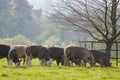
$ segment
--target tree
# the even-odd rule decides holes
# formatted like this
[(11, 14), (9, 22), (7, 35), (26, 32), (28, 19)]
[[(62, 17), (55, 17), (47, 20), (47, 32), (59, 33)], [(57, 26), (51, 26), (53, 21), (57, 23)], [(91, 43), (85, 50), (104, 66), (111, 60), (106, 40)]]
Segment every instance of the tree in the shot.
[(13, 45), (28, 45), (32, 44), (30, 45), (37, 44), (33, 42), (24, 36), (22, 35), (18, 35), (12, 38), (8, 38), (0, 39), (0, 43), (3, 43)]
[(57, 45), (58, 44), (60, 40), (57, 36), (53, 35), (54, 36), (51, 36), (41, 44), (45, 45), (49, 45), (49, 46), (53, 45)]
[(107, 61), (110, 61), (110, 54), (111, 48), (114, 43), (115, 42), (119, 40), (120, 40), (120, 23), (120, 0), (62, 0), (56, 5), (54, 5), (54, 10), (60, 15), (56, 15), (57, 21), (58, 19), (60, 23), (61, 22), (66, 25), (70, 25), (66, 27), (69, 29), (83, 31), (89, 34), (96, 40), (105, 42), (106, 46), (106, 54), (108, 54)]
[(13, 21), (14, 15), (12, 11), (13, 7), (13, 3), (12, 5), (13, 1), (11, 0), (0, 0), (0, 37), (2, 38), (7, 37), (11, 34), (10, 30), (13, 26), (14, 22)]
[(29, 31), (27, 30), (31, 28), (29, 28), (31, 21), (32, 23), (32, 6), (28, 4), (30, 3), (27, 2), (27, 0), (15, 0), (15, 9), (14, 10), (16, 18), (16, 30), (15, 30), (17, 34), (19, 31), (19, 34), (23, 34), (24, 36), (28, 35), (26, 31)]

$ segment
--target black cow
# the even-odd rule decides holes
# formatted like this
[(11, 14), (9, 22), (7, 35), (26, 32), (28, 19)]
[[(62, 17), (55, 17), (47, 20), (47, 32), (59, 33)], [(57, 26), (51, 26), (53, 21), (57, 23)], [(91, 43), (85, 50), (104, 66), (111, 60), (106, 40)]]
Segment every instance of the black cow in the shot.
[(49, 52), (47, 48), (40, 45), (32, 45), (27, 47), (26, 48), (26, 62), (27, 66), (31, 66), (31, 62), (32, 58), (39, 58), (41, 67), (42, 65), (46, 65), (51, 66), (52, 62)]
[(48, 49), (50, 53), (52, 59), (56, 60), (57, 65), (59, 65), (61, 63), (62, 66), (64, 63), (63, 59), (64, 53), (64, 48), (56, 47), (48, 47)]
[(65, 46), (64, 53), (64, 57), (65, 55), (64, 61), (64, 65), (69, 65), (69, 61), (75, 61), (79, 62), (80, 60), (84, 60), (84, 61), (89, 63), (91, 67), (92, 66), (95, 66), (95, 63), (93, 55), (94, 54), (90, 53), (92, 52), (87, 49), (82, 47), (76, 46), (67, 46), (66, 48)]
[(8, 66), (11, 66), (12, 64), (12, 62), (14, 62), (17, 68), (20, 64), (20, 59), (19, 61), (18, 57), (16, 53), (16, 49), (12, 46), (3, 44), (0, 44), (0, 59), (3, 58), (7, 58)]
[(96, 62), (99, 63), (101, 67), (104, 67), (111, 66), (111, 62), (110, 64), (108, 60), (107, 62), (107, 54), (106, 53), (95, 50), (91, 50), (91, 52), (92, 52)]

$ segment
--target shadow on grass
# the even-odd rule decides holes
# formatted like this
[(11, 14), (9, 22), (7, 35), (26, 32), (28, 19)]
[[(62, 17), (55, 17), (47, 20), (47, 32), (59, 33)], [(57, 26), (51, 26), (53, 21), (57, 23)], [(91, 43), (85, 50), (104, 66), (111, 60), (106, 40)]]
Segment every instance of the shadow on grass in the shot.
[(16, 67), (14, 66), (10, 67), (2, 65), (4, 66), (1, 67), (6, 68), (14, 69), (16, 68), (20, 69), (18, 68), (23, 69), (27, 69), (29, 67), (23, 66)]
[(1, 73), (1, 77), (8, 77), (8, 75), (3, 73), (2, 75)]

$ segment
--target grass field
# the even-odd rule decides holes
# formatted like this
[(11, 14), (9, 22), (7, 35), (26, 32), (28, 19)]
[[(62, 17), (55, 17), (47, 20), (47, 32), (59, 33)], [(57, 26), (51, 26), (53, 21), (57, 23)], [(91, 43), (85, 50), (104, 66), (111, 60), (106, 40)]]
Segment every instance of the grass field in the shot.
[(33, 65), (32, 67), (27, 67), (21, 64), (21, 66), (17, 68), (15, 66), (9, 67), (7, 65), (6, 59), (0, 59), (0, 80), (120, 80), (120, 65), (117, 67), (116, 68), (114, 61), (112, 67), (102, 68), (98, 66), (96, 67), (92, 67), (92, 68), (88, 66), (86, 68), (82, 67), (72, 66), (73, 67), (69, 67), (57, 66), (54, 62), (52, 66), (52, 67), (39, 66), (39, 61), (36, 59), (35, 59), (32, 61)]

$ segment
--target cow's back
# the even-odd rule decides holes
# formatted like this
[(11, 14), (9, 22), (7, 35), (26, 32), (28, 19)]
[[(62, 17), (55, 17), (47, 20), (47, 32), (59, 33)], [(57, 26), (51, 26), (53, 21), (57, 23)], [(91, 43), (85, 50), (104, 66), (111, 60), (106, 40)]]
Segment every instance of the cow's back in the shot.
[[(90, 54), (90, 51), (85, 48), (77, 46), (69, 46), (65, 48), (65, 55), (70, 56), (74, 56), (72, 57), (76, 58), (79, 57), (77, 58), (82, 57), (83, 57)], [(85, 55), (85, 53), (86, 53), (86, 54)]]
[(64, 54), (64, 48), (56, 47), (49, 47), (48, 49), (52, 58), (59, 58), (60, 57), (61, 58)]
[(33, 46), (26, 47), (26, 53), (29, 57), (30, 55), (34, 58), (40, 58), (41, 59), (43, 57), (50, 56), (48, 49), (40, 45), (31, 45)]
[(25, 46), (23, 45), (16, 45), (15, 47), (17, 54), (19, 58), (25, 58), (25, 55), (26, 51), (25, 50)]
[(31, 56), (30, 55), (35, 58), (38, 56), (39, 51), (41, 47), (33, 45), (26, 47), (26, 52), (27, 56)]

